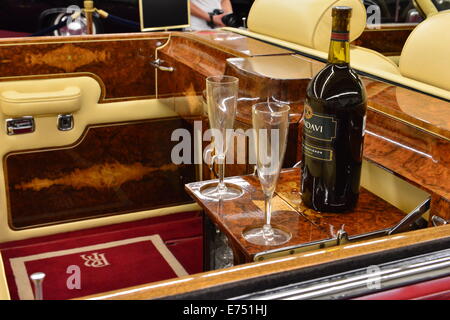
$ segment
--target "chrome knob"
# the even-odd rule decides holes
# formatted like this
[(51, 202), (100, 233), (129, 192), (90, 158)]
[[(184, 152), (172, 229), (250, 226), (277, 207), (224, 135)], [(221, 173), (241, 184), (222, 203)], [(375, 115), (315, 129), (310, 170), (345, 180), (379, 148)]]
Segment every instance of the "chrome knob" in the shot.
[(349, 238), (348, 233), (347, 233), (344, 228), (346, 226), (344, 225), (343, 224), (336, 234), (336, 243), (337, 245), (341, 245), (349, 242), (350, 241)]
[(431, 221), (432, 219), (433, 226), (439, 226), (448, 224), (449, 222), (441, 217), (436, 215), (433, 215)]
[(247, 19), (248, 18), (244, 17), (242, 19), (243, 24), (243, 28), (246, 29), (247, 29)]
[(43, 291), (42, 284), (45, 277), (46, 276), (45, 273), (39, 272), (38, 272), (30, 275), (30, 278), (33, 283), (34, 287), (34, 292), (35, 300), (43, 300)]

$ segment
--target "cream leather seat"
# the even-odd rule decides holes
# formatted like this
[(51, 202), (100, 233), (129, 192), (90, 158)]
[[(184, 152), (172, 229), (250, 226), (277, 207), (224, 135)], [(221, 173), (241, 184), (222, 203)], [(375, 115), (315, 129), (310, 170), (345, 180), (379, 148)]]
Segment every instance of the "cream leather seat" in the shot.
[(404, 46), (400, 57), (399, 66), (401, 74), (406, 77), (430, 84), (443, 89), (450, 90), (450, 9), (433, 15), (424, 21), (412, 31)]
[[(366, 9), (360, 0), (278, 0), (275, 2), (272, 0), (256, 0), (251, 9), (248, 19), (248, 29), (253, 32), (293, 43), (313, 50), (311, 53), (324, 59), (327, 57), (329, 48), (332, 18), (331, 17), (331, 11), (333, 6), (351, 6), (353, 9), (350, 28), (350, 40), (352, 41), (358, 38), (362, 33), (366, 26)], [(375, 51), (355, 46), (351, 46), (351, 62), (352, 66), (367, 72), (366, 66), (369, 65), (374, 68), (379, 68), (388, 72), (399, 74), (397, 66), (389, 59)]]
[[(366, 28), (366, 9), (360, 0), (255, 0), (248, 17), (248, 29), (223, 28), (228, 30), (255, 38), (297, 51), (316, 58), (326, 59), (328, 55), (328, 49), (331, 30), (331, 9), (335, 6), (351, 6), (353, 10), (351, 24), (350, 41), (356, 40)], [(450, 93), (447, 88), (438, 85), (437, 81), (429, 82), (425, 80), (436, 75), (434, 71), (426, 77), (422, 76), (416, 77), (416, 72), (408, 72), (409, 50), (404, 51), (400, 60), (400, 68), (390, 59), (372, 50), (356, 46), (351, 46), (351, 65), (355, 69), (371, 75), (446, 99), (450, 99)], [(449, 61), (450, 57), (448, 50), (450, 50), (449, 41), (443, 41), (446, 36), (444, 30), (449, 30), (448, 26), (441, 26), (442, 21), (434, 22), (436, 16), (440, 16), (443, 12), (427, 19), (415, 29), (421, 29), (423, 24), (429, 28), (437, 28), (442, 35), (442, 42), (438, 45), (436, 40), (429, 37), (427, 41), (430, 46), (439, 46), (443, 56), (439, 55), (440, 59)], [(419, 43), (422, 33), (414, 31), (409, 38), (418, 36), (418, 40), (411, 40), (411, 43)], [(415, 61), (420, 64), (415, 68), (422, 67), (422, 73), (428, 72), (425, 67), (428, 62), (424, 60), (419, 62)], [(435, 53), (428, 47), (428, 53)]]

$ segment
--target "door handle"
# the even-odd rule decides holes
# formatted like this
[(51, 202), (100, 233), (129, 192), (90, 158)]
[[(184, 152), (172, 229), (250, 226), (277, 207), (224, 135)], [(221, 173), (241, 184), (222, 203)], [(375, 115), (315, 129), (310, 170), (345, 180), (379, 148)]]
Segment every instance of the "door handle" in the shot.
[(167, 66), (163, 66), (164, 60), (158, 59), (154, 60), (149, 63), (154, 67), (161, 71), (168, 72), (173, 72), (175, 69), (173, 67)]

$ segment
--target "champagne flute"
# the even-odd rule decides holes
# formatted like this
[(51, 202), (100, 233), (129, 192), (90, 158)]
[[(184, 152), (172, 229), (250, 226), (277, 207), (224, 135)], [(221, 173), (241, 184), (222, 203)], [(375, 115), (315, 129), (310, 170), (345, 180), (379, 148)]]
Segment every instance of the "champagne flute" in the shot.
[(203, 197), (213, 200), (230, 200), (239, 197), (243, 192), (241, 188), (233, 184), (224, 182), (225, 168), (225, 156), (232, 138), (233, 129), (237, 106), (238, 88), (239, 79), (232, 76), (219, 75), (206, 78), (207, 108), (210, 128), (214, 142), (214, 148), (215, 154), (211, 160), (213, 165), (216, 160), (219, 166), (219, 180), (218, 184), (210, 184), (203, 187), (200, 192)]
[(263, 102), (254, 105), (252, 109), (252, 116), (256, 154), (257, 172), (264, 195), (264, 224), (261, 226), (256, 226), (244, 231), (243, 235), (246, 240), (254, 244), (271, 246), (280, 245), (290, 240), (292, 236), (289, 232), (276, 228), (271, 225), (271, 217), (272, 213), (271, 202), (277, 183), (283, 160), (286, 148), (287, 138), (289, 124), (288, 120), (290, 107), (286, 105), (281, 105), (274, 102)]

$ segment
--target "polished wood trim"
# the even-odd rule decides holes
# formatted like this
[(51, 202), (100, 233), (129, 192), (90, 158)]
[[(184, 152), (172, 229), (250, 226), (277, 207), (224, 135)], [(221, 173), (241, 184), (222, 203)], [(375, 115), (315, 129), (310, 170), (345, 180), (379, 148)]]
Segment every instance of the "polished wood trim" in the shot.
[(217, 270), (134, 287), (86, 297), (81, 299), (104, 300), (139, 300), (152, 299), (171, 296), (235, 282), (302, 268), (318, 266), (339, 260), (350, 260), (355, 257), (379, 253), (387, 250), (422, 244), (435, 240), (450, 238), (450, 224), (439, 227), (429, 228), (377, 239), (325, 249), (259, 262), (246, 264), (225, 269)]
[(6, 38), (0, 39), (0, 46), (11, 44), (17, 45), (20, 44), (52, 43), (73, 43), (95, 41), (127, 40), (125, 41), (136, 39), (134, 40), (151, 39), (167, 39), (171, 33), (169, 32), (153, 32), (151, 33), (132, 33), (110, 34), (89, 35), (75, 36), (66, 37), (64, 36), (59, 37), (53, 36), (30, 37), (12, 38)]
[(365, 31), (370, 31), (374, 32), (378, 31), (395, 30), (412, 30), (420, 23), (384, 23), (379, 25), (375, 28), (372, 28), (366, 27)]

